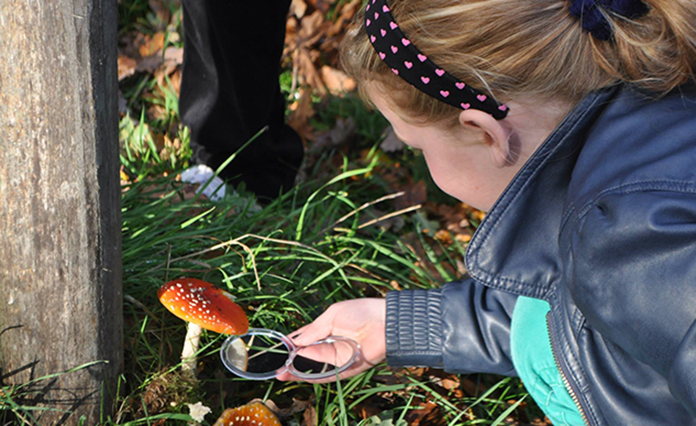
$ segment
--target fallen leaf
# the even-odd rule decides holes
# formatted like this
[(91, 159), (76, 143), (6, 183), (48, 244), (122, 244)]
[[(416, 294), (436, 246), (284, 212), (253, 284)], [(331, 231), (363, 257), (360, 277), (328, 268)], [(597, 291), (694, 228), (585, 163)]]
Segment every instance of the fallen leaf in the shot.
[(405, 193), (405, 195), (396, 199), (395, 200), (395, 209), (400, 210), (411, 206), (425, 203), (427, 199), (427, 185), (425, 181), (421, 179), (416, 182), (406, 182), (402, 189)]
[(160, 51), (164, 48), (165, 34), (162, 30), (152, 35), (146, 35), (142, 43), (139, 47), (139, 52), (142, 57), (150, 56)]
[(326, 22), (324, 14), (317, 10), (299, 21), (300, 25), (300, 29), (296, 34), (298, 41), (297, 43), (298, 47), (310, 47), (316, 43), (324, 35), (324, 31), (329, 24)]
[(170, 88), (176, 93), (177, 97), (179, 96), (180, 92), (182, 74), (182, 70), (179, 66), (169, 77)]
[(312, 6), (323, 14), (326, 14), (332, 5), (334, 4), (336, 0), (309, 0), (309, 2)]
[(305, 15), (307, 8), (307, 4), (302, 0), (292, 0), (292, 2), (290, 6), (289, 13), (291, 15), (293, 15), (299, 19), (300, 19)]
[(137, 64), (136, 60), (125, 55), (119, 54), (117, 60), (117, 64), (118, 82), (136, 73)]
[(183, 64), (183, 58), (184, 52), (183, 48), (170, 46), (165, 49), (163, 60), (164, 60), (165, 69), (164, 73), (168, 75), (172, 73), (176, 67)]
[(478, 396), (486, 392), (488, 388), (484, 383), (480, 382), (477, 383), (470, 379), (466, 377), (460, 379), (461, 387), (467, 396)]
[(322, 132), (314, 137), (310, 153), (323, 152), (329, 149), (337, 147), (349, 140), (355, 134), (355, 123), (352, 117), (348, 117), (346, 118), (338, 118), (333, 128), (327, 131)]
[(391, 280), (389, 283), (390, 287), (394, 290), (398, 291), (402, 290), (402, 288), (400, 284), (395, 280)]
[(136, 70), (140, 72), (154, 73), (157, 68), (163, 63), (163, 59), (161, 53), (156, 53), (156, 54), (144, 57), (137, 61), (137, 65)]
[(161, 28), (165, 28), (168, 24), (171, 17), (171, 13), (169, 8), (165, 4), (164, 0), (148, 0), (148, 5), (155, 14)]
[(307, 90), (300, 89), (299, 94), (299, 99), (291, 104), (289, 107), (291, 113), (287, 120), (288, 125), (294, 129), (304, 140), (313, 139), (314, 136), (312, 127), (308, 120), (314, 115), (315, 111), (312, 105), (311, 96), (307, 94)]
[(356, 89), (356, 84), (355, 80), (347, 75), (342, 71), (338, 70), (327, 65), (321, 66), (321, 77), (324, 84), (331, 94), (341, 96)]
[(443, 426), (447, 424), (440, 408), (435, 402), (430, 402), (414, 401), (410, 405), (420, 408), (416, 409), (410, 410), (405, 417), (407, 424), (411, 426)]
[(449, 246), (453, 244), (453, 238), (449, 231), (441, 229), (435, 232), (435, 234), (434, 238), (441, 243), (446, 246)]
[(353, 0), (348, 3), (343, 4), (340, 10), (338, 17), (332, 25), (327, 31), (327, 36), (329, 37), (342, 36), (348, 23), (350, 23), (358, 9), (362, 4), (362, 0)]
[(380, 145), (380, 149), (385, 152), (393, 152), (400, 151), (404, 149), (405, 145), (396, 135), (391, 127), (390, 127), (385, 138)]
[(309, 406), (303, 413), (303, 421), (302, 425), (305, 426), (316, 426), (317, 424), (317, 414), (316, 410), (313, 406)]

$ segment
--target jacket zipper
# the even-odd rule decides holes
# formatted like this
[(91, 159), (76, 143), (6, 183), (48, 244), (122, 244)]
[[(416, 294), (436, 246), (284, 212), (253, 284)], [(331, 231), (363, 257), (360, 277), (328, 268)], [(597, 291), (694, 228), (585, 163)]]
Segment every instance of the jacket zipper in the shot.
[(577, 395), (578, 395), (573, 386), (568, 378), (565, 370), (556, 351), (554, 344), (554, 339), (555, 335), (552, 330), (550, 318), (551, 312), (550, 310), (546, 315), (547, 328), (551, 345), (551, 347), (555, 363), (560, 374), (563, 382), (578, 410), (582, 418), (585, 425), (590, 426), (589, 420), (585, 412)]

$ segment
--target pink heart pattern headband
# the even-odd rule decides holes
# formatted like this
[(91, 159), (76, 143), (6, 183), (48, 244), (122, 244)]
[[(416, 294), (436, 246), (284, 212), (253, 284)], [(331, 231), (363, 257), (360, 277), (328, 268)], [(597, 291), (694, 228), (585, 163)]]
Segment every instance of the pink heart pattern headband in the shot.
[(509, 110), (507, 106), (498, 102), (490, 96), (469, 86), (438, 66), (413, 44), (400, 29), (391, 12), (386, 0), (368, 0), (365, 11), (365, 28), (372, 45), (381, 59), (391, 68), (392, 72), (422, 92), (440, 101), (464, 110), (474, 109), (486, 112), (499, 120), (505, 118)]

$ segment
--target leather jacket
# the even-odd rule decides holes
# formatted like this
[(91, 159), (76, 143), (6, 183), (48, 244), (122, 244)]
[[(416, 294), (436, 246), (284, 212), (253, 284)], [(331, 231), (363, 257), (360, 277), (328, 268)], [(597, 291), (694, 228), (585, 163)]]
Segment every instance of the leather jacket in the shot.
[(413, 365), (441, 367), (455, 373), (477, 372), (516, 375), (510, 357), (510, 320), (518, 295), (546, 299), (552, 307), (547, 317), (553, 351), (570, 392), (588, 425), (696, 425), (696, 86), (686, 85), (658, 100), (649, 98), (624, 85), (593, 92), (576, 106), (519, 171), (478, 228), (467, 249), (466, 262), (470, 278), (431, 290), (406, 290), (387, 294), (387, 362), (394, 366)]

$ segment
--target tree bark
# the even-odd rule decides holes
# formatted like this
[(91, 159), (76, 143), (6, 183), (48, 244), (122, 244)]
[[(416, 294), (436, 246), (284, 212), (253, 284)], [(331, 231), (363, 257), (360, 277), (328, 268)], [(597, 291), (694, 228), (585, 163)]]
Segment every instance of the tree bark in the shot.
[(27, 419), (31, 415), (40, 425), (59, 424), (100, 424), (111, 412), (123, 359), (119, 163), (118, 157), (117, 70), (116, 60), (117, 0), (0, 0), (0, 374), (3, 384), (18, 384), (42, 378), (8, 395), (22, 405), (47, 407), (53, 410), (19, 413)]

